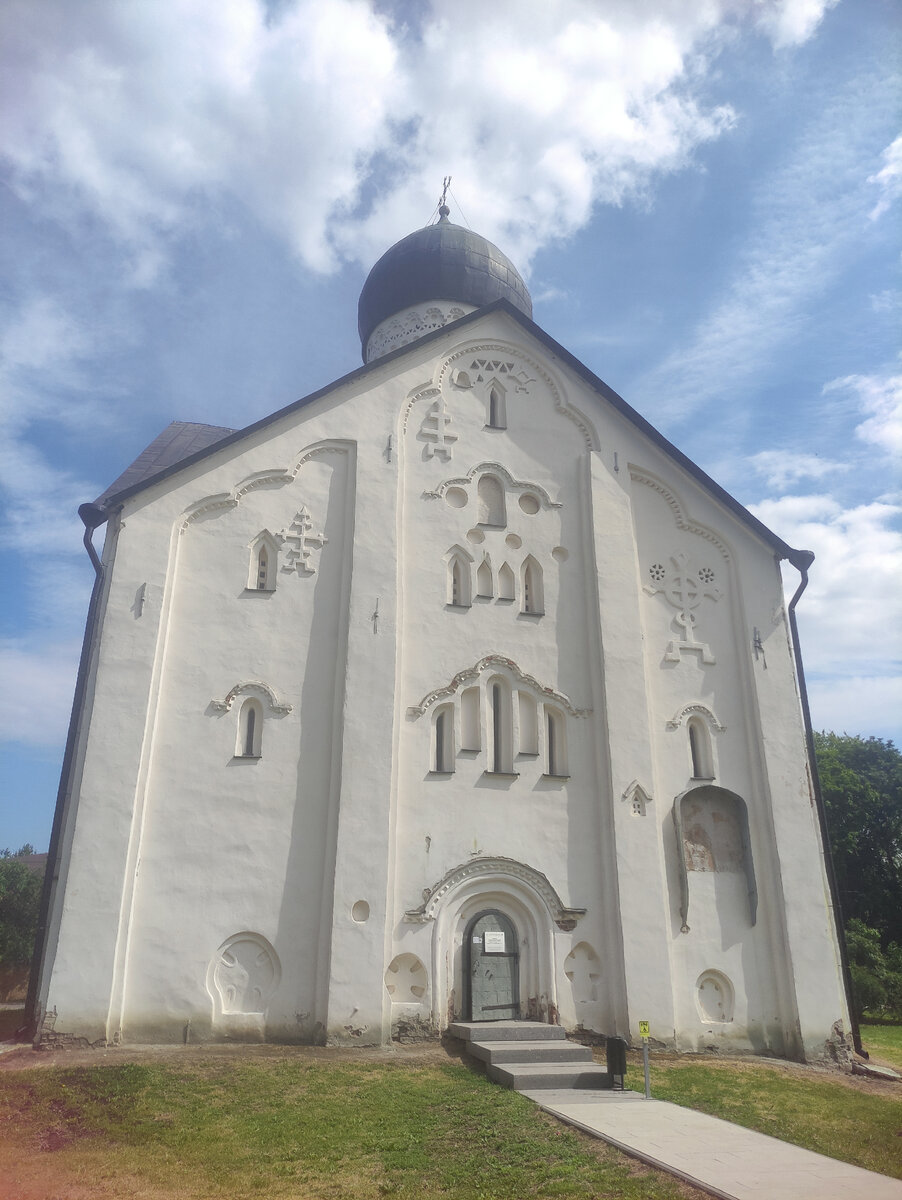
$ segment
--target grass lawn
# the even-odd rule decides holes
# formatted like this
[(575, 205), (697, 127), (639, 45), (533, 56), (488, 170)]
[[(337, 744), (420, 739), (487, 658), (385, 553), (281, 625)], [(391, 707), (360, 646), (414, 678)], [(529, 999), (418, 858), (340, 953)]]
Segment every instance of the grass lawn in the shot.
[[(857, 1078), (766, 1060), (713, 1060), (667, 1055), (651, 1059), (651, 1088), (653, 1097), (693, 1108), (864, 1168), (902, 1178), (902, 1084), (860, 1083)], [(641, 1055), (631, 1056), (627, 1085), (641, 1091), (643, 1085)]]
[[(524, 1200), (531, 1197), (700, 1198), (701, 1194), (544, 1115), (522, 1097), (497, 1087), (435, 1047), (394, 1054), (260, 1047), (127, 1052), (123, 1050), (37, 1056), (41, 1065), (18, 1070), (8, 1059), (0, 1070), (0, 1178), (17, 1180), (10, 1200), (121, 1198), (152, 1200), (262, 1197), (298, 1200), (394, 1197)], [(653, 1055), (652, 1095), (705, 1111), (867, 1168), (902, 1177), (902, 1085), (882, 1085), (777, 1062)], [(630, 1053), (627, 1086), (642, 1089), (641, 1055)]]
[(897, 1070), (902, 1072), (902, 1022), (887, 1022), (865, 1018), (860, 1025), (860, 1030), (863, 1046), (875, 1061), (883, 1062)]
[(394, 1061), (374, 1054), (370, 1061), (285, 1054), (274, 1058), (200, 1057), (73, 1067), (52, 1067), (0, 1072), (0, 1175), (12, 1173), (22, 1197), (218, 1197), (354, 1198), (488, 1198), (567, 1197), (658, 1198), (697, 1197), (701, 1194), (540, 1113), (530, 1102), (453, 1061)]

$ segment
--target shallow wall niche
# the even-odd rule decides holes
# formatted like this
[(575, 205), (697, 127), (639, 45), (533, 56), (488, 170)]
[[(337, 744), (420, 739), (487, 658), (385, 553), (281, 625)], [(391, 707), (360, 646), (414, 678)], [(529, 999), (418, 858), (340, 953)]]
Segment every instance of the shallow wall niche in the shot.
[(723, 788), (712, 785), (701, 785), (685, 792), (676, 798), (672, 813), (677, 837), (680, 880), (680, 913), (682, 920), (682, 932), (689, 932), (688, 919), (692, 875), (699, 873), (731, 873), (744, 875), (747, 887), (750, 925), (756, 924), (758, 895), (752, 854), (747, 806), (740, 796)]
[(418, 957), (410, 953), (405, 953), (395, 957), (389, 965), (385, 975), (385, 985), (393, 1004), (408, 1003), (419, 1003), (425, 995), (427, 988), (427, 975), (425, 967)]
[(278, 956), (270, 943), (261, 934), (245, 931), (233, 935), (221, 945), (208, 967), (207, 986), (213, 1002), (213, 1031), (218, 1035), (237, 1040), (262, 1040), (265, 1034), (265, 1019), (268, 1005), (280, 982), (281, 968)]
[(578, 1011), (579, 1006), (594, 1003), (598, 1000), (598, 982), (601, 976), (601, 963), (593, 948), (587, 942), (581, 941), (573, 948), (564, 961), (564, 972), (573, 989), (573, 998)]
[(729, 979), (719, 971), (707, 970), (700, 975), (696, 985), (696, 1005), (702, 1021), (706, 1023), (727, 1023), (733, 1021), (734, 1007), (734, 989)]

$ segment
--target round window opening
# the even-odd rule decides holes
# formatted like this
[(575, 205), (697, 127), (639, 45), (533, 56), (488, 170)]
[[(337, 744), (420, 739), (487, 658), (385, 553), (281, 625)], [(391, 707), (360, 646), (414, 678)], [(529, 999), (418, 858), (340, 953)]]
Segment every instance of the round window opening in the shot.
[(370, 913), (369, 903), (364, 900), (359, 900), (353, 904), (351, 912), (353, 920), (357, 923), (364, 923), (369, 919)]
[(449, 487), (445, 493), (445, 500), (452, 508), (459, 509), (465, 507), (468, 501), (468, 497), (466, 492), (463, 488), (457, 487)]
[(535, 515), (539, 510), (540, 505), (538, 499), (534, 494), (525, 493), (519, 497), (519, 505), (522, 511), (528, 515)]

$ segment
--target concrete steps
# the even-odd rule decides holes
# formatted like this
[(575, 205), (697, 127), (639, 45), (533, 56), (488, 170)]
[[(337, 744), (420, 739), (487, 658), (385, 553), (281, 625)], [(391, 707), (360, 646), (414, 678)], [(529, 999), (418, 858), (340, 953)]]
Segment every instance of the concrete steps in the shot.
[(547, 1090), (611, 1089), (611, 1076), (605, 1068), (595, 1063), (590, 1048), (567, 1042), (563, 1028), (530, 1021), (501, 1021), (497, 1022), (455, 1022), (449, 1028), (449, 1034), (464, 1041), (468, 1055), (485, 1062), (487, 1077), (500, 1085), (520, 1091)]

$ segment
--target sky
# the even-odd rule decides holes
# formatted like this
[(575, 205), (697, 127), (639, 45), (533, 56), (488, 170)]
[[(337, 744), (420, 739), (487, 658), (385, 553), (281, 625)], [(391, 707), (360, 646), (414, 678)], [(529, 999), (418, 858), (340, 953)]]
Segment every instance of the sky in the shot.
[(368, 269), (392, 242), (432, 220), (444, 176), (451, 175), (452, 220), (489, 237), (519, 266), (533, 294), (535, 320), (786, 541), (817, 554), (798, 614), (815, 728), (898, 740), (902, 726), (902, 485), (900, 218), (902, 147), (899, 71), (902, 25), (892, 0), (416, 0), (5, 0), (0, 16), (0, 471), (2, 586), (0, 641), (0, 847), (47, 849), (92, 575), (76, 507), (94, 499), (173, 418), (241, 428), (359, 366), (355, 304)]

